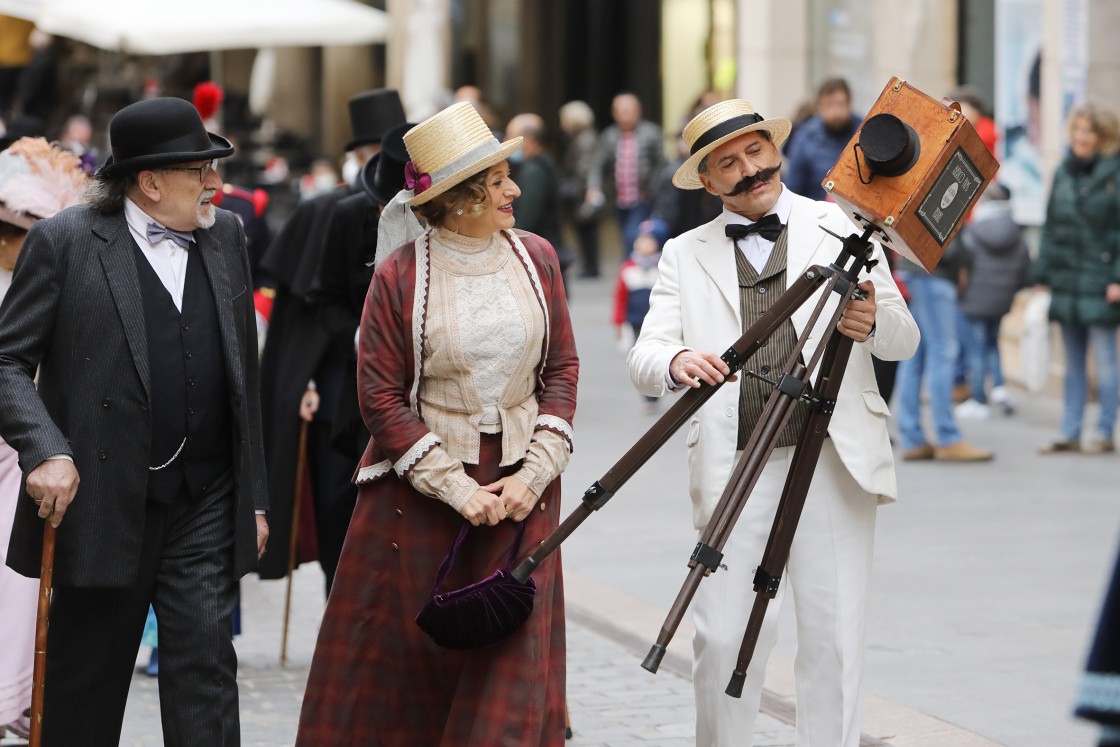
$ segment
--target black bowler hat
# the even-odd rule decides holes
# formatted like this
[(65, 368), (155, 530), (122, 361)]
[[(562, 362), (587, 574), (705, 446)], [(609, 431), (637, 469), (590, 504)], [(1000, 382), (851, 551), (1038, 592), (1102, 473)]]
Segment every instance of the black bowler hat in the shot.
[(115, 177), (123, 174), (188, 162), (228, 157), (235, 151), (228, 139), (207, 131), (198, 112), (190, 102), (180, 98), (164, 97), (140, 101), (125, 107), (115, 114), (109, 123), (109, 135), (112, 154), (98, 172), (99, 177)]
[(862, 126), (858, 141), (873, 174), (891, 177), (906, 173), (916, 162), (920, 154), (920, 141), (915, 130), (896, 116), (886, 113), (880, 113), (868, 119)]
[(383, 205), (388, 204), (399, 191), (405, 188), (404, 168), (410, 157), (403, 141), (404, 134), (416, 125), (406, 122), (386, 131), (381, 140), (381, 150), (363, 167), (360, 177), (360, 183), (365, 192), (376, 202)]
[(394, 89), (384, 88), (369, 91), (350, 97), (348, 104), (353, 138), (345, 145), (345, 150), (349, 151), (362, 145), (372, 144), (381, 142), (385, 133), (390, 129), (404, 122), (406, 118), (398, 92)]

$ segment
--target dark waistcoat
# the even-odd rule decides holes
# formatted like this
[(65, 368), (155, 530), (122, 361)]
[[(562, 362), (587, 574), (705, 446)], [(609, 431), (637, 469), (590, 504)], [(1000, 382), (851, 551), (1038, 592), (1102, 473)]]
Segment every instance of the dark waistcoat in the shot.
[(176, 307), (171, 296), (139, 248), (134, 248), (145, 318), (150, 372), (152, 435), (149, 467), (164, 467), (149, 471), (148, 496), (151, 500), (168, 503), (185, 492), (192, 500), (200, 497), (231, 464), (232, 444), (230, 407), (221, 337), (214, 297), (196, 246), (189, 249), (181, 313)]
[[(787, 231), (781, 233), (760, 275), (738, 247), (734, 247), (740, 295), (740, 308), (744, 331), (758, 320), (786, 289)], [(777, 381), (796, 344), (796, 333), (791, 320), (787, 320), (747, 362), (745, 369), (753, 371), (772, 381)], [(751, 377), (741, 375), (737, 450), (744, 449), (751, 433), (761, 416), (767, 400), (775, 388), (770, 383)], [(780, 435), (776, 447), (795, 445), (808, 418), (807, 408), (801, 403), (795, 405), (790, 419)]]

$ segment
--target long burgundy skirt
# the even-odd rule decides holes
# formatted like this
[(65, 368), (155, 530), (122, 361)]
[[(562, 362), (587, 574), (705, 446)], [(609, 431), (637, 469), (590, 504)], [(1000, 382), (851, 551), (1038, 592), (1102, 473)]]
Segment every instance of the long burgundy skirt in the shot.
[[(465, 520), (452, 507), (419, 493), (393, 472), (361, 488), (319, 634), (301, 713), (296, 747), (501, 747), (559, 746), (564, 744), (565, 643), (562, 578), (558, 551), (532, 574), (537, 586), (534, 610), (525, 625), (507, 639), (489, 648), (463, 652), (439, 648), (414, 622), (426, 601), (439, 567)], [(507, 519), (496, 526), (472, 528), (443, 587), (453, 589), (481, 580), (506, 564), (517, 526)], [(557, 479), (548, 488), (527, 522), (520, 558), (529, 554), (559, 523), (560, 485)], [(467, 465), (467, 472), (483, 486), (512, 471), (499, 468), (501, 437), (482, 435), (480, 466)]]

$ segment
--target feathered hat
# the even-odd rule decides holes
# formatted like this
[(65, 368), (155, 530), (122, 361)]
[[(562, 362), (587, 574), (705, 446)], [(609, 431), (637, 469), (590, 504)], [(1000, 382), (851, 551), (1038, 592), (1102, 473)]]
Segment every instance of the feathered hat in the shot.
[(40, 219), (49, 218), (64, 209), (80, 203), (87, 181), (86, 174), (82, 171), (80, 159), (71, 152), (50, 144), (43, 138), (24, 137), (18, 140), (0, 154), (0, 221), (26, 229)]

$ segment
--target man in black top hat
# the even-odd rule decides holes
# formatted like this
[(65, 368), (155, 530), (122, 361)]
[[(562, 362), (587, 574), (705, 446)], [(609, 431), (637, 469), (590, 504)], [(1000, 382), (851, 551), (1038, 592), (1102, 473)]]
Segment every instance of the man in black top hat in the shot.
[[(276, 535), (289, 538), (293, 513), (300, 424), (302, 419), (318, 425), (312, 431), (329, 435), (344, 385), (347, 357), (330, 340), (309, 304), (309, 294), (325, 245), (328, 224), (338, 203), (361, 190), (358, 185), (344, 185), (326, 194), (302, 203), (273, 240), (260, 266), (274, 281), (276, 293), (262, 359), (262, 396), (272, 509), (270, 519)], [(385, 132), (406, 120), (398, 93), (391, 89), (378, 89), (354, 96), (349, 103), (353, 137), (346, 145), (364, 165), (379, 151)], [(355, 491), (350, 481), (356, 462), (333, 451), (326, 440), (321, 447), (309, 433), (308, 469), (315, 505), (334, 505)], [(287, 571), (289, 542), (278, 543), (262, 561), (260, 572), (262, 579), (283, 578)], [(329, 548), (319, 548), (328, 591), (337, 554)]]
[[(409, 159), (402, 137), (414, 124), (406, 123), (393, 128), (383, 135), (380, 152), (367, 162), (358, 176), (360, 191), (341, 200), (331, 212), (318, 270), (306, 300), (330, 339), (332, 360), (341, 360), (341, 382), (333, 406), (323, 398), (316, 402), (308, 436), (308, 459), (326, 479), (314, 480), (316, 535), (320, 562), (330, 587), (358, 493), (350, 478), (370, 435), (362, 420), (357, 399), (356, 336), (366, 294), (374, 271), (375, 258), (381, 260), (396, 247), (378, 247), (378, 229), (381, 210), (404, 186), (404, 165)], [(304, 397), (314, 399), (318, 393), (308, 393)], [(338, 464), (333, 474), (327, 465)], [(331, 479), (335, 475), (346, 479)]]
[(211, 205), (221, 185), (216, 162), (234, 152), (228, 140), (207, 132), (193, 105), (180, 99), (158, 98), (132, 104), (116, 114), (110, 124), (111, 157), (96, 175), (89, 202), (37, 223), (29, 232), (0, 315), (0, 433), (18, 452), (27, 492), (17, 509), (7, 564), (24, 575), (38, 576), (45, 518), (58, 528), (46, 672), (43, 745), (118, 745), (129, 685), (148, 606), (154, 604), (161, 634), (161, 707), (165, 745), (235, 745), (240, 742), (232, 618), (238, 578), (255, 567), (268, 536), (252, 286), (243, 232), (234, 216)]

